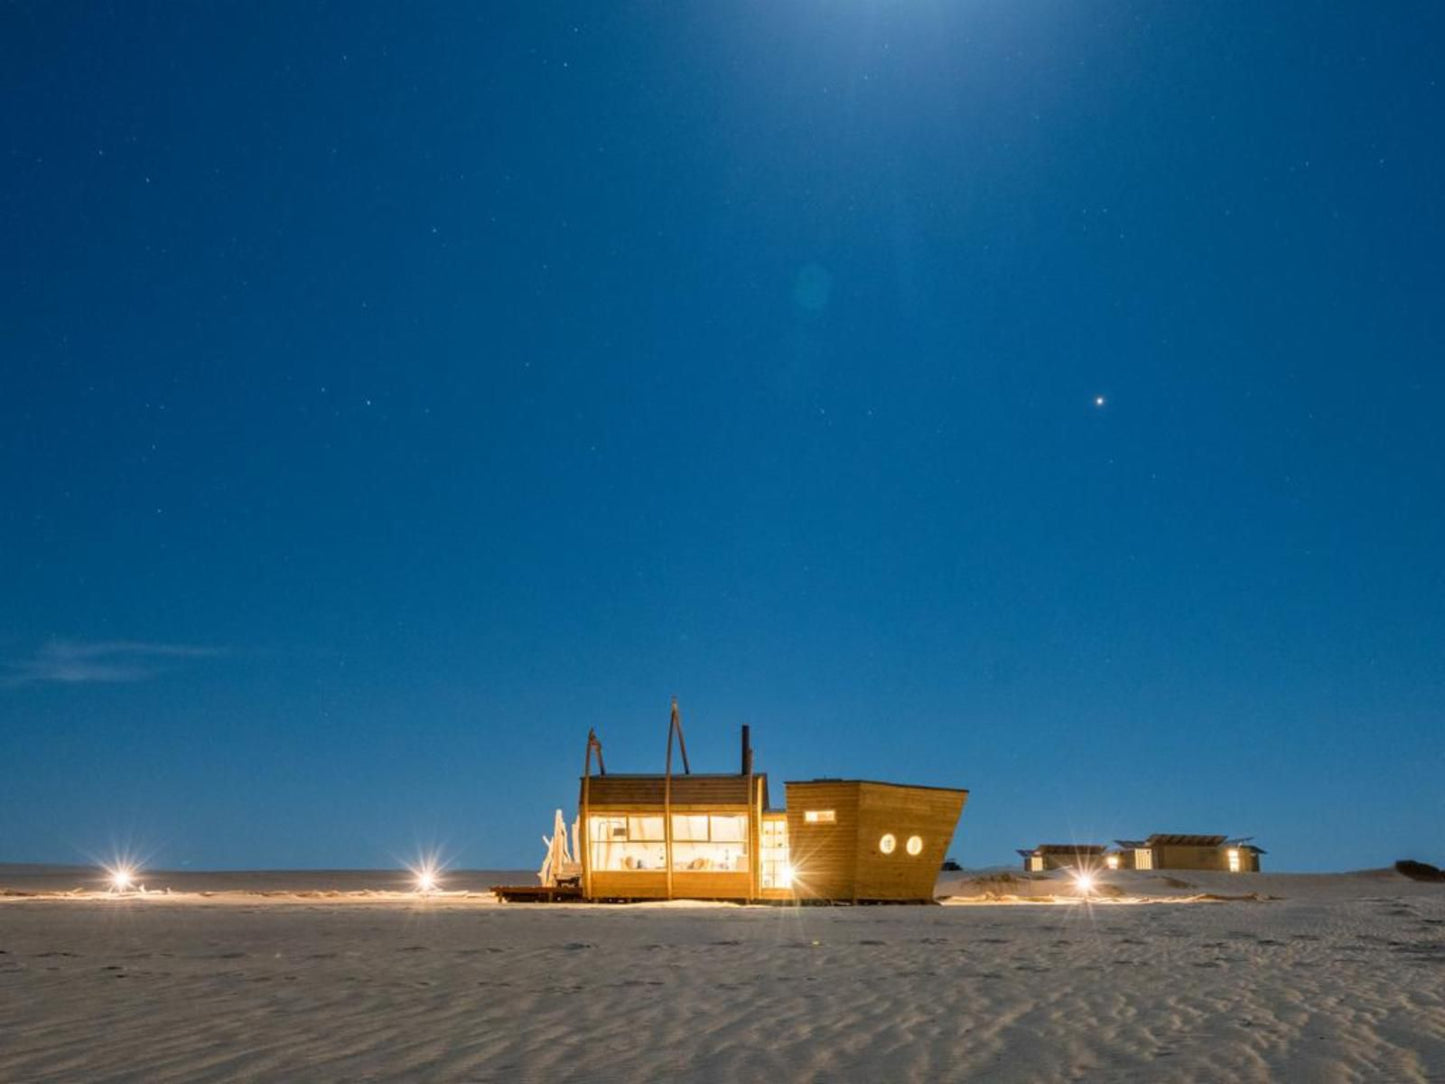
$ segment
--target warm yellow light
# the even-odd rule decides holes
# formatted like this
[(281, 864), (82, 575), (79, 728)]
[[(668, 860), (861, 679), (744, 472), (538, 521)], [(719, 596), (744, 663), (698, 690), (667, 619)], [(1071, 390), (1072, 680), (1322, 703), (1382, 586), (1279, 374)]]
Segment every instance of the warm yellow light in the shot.
[(122, 893), (130, 889), (134, 882), (134, 870), (124, 866), (119, 866), (108, 870), (110, 883), (112, 891)]
[(1106, 866), (1110, 869), (1119, 869), (1120, 856), (1116, 854), (1110, 854), (1106, 856)]
[(879, 849), (883, 855), (887, 855), (892, 854), (896, 847), (896, 837), (890, 833), (885, 833), (881, 838), (879, 842)]
[(1088, 872), (1081, 871), (1074, 874), (1074, 878), (1076, 887), (1082, 894), (1087, 895), (1091, 893), (1095, 885), (1094, 876)]
[(420, 893), (429, 893), (435, 891), (438, 885), (438, 878), (435, 870), (429, 867), (425, 867), (417, 872), (416, 879), (416, 890)]
[(923, 842), (921, 837), (915, 835), (910, 837), (907, 841), (906, 846), (907, 853), (911, 856), (916, 856), (921, 853), (923, 846)]
[(792, 865), (784, 864), (782, 868), (779, 880), (781, 889), (792, 889), (795, 873)]

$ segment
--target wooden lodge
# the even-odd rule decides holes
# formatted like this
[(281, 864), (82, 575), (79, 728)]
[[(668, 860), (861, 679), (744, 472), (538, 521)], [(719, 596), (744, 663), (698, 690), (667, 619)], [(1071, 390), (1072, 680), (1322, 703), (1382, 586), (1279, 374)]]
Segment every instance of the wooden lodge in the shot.
[(1042, 872), (1060, 869), (1097, 869), (1103, 867), (1106, 847), (1100, 844), (1041, 844), (1031, 850), (1020, 849), (1018, 853), (1023, 858), (1023, 867), (1026, 872)]
[[(579, 898), (597, 901), (673, 899), (822, 902), (899, 902), (932, 900), (937, 876), (968, 794), (967, 790), (854, 780), (820, 779), (785, 783), (786, 809), (772, 808), (767, 775), (755, 771), (748, 727), (742, 727), (741, 762), (737, 774), (691, 773), (677, 707), (673, 704), (663, 774), (608, 774), (603, 764), (601, 742), (590, 732), (578, 799)], [(682, 771), (674, 772), (674, 749)]]
[(1260, 858), (1265, 852), (1245, 839), (1234, 839), (1221, 835), (1154, 834), (1143, 840), (1115, 840), (1117, 847), (1105, 856), (1105, 864), (1109, 869), (1144, 870), (1212, 870), (1226, 872), (1260, 872)]

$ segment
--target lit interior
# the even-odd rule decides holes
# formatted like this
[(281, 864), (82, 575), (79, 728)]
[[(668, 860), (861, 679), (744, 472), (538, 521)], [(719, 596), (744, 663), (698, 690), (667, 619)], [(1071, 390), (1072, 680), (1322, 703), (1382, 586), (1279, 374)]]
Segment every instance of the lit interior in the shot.
[(768, 816), (763, 819), (761, 826), (760, 855), (760, 886), (765, 889), (789, 889), (792, 885), (792, 870), (789, 858), (789, 848), (786, 816)]
[(914, 835), (909, 837), (906, 844), (906, 850), (909, 856), (918, 856), (921, 852), (923, 848), (923, 842), (920, 836)]
[[(672, 869), (679, 871), (746, 872), (748, 868), (748, 820), (746, 814), (674, 814), (672, 818)], [(599, 872), (666, 871), (667, 847), (664, 816), (656, 814), (631, 815), (593, 815), (588, 818), (588, 836), (592, 869)]]
[(822, 823), (836, 823), (835, 811), (830, 809), (828, 810), (808, 810), (804, 812), (804, 817), (805, 823), (813, 824)]
[(887, 855), (893, 853), (896, 848), (896, 837), (890, 833), (885, 833), (881, 838), (879, 842), (879, 849), (881, 853)]

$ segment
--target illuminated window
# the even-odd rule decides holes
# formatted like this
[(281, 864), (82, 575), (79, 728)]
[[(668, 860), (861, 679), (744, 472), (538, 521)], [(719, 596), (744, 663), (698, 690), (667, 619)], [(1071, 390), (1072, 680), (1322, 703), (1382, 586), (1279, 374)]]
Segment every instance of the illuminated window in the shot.
[(793, 874), (789, 860), (787, 822), (785, 817), (766, 817), (761, 824), (760, 867), (761, 887), (767, 889), (786, 889), (791, 887)]
[(835, 810), (807, 810), (804, 814), (805, 823), (811, 824), (828, 823), (836, 823)]
[(920, 836), (914, 835), (909, 837), (906, 844), (906, 851), (911, 856), (916, 856), (920, 854), (923, 848), (923, 842)]
[(589, 816), (588, 834), (591, 868), (595, 871), (613, 872), (622, 871), (664, 871), (666, 854), (663, 817), (654, 815)]
[(1037, 854), (1030, 855), (1028, 860), (1030, 872), (1042, 872), (1044, 869), (1044, 860), (1042, 856)]
[(1135, 850), (1135, 870), (1152, 870), (1154, 867), (1152, 850), (1148, 848), (1140, 848)]
[(677, 871), (700, 872), (746, 872), (748, 868), (748, 819), (746, 815), (673, 814), (673, 869)]
[(887, 855), (892, 853), (896, 848), (896, 839), (894, 835), (890, 833), (885, 833), (881, 838), (879, 842), (879, 849), (881, 853)]
[(1120, 855), (1112, 853), (1105, 856), (1105, 863), (1107, 867), (1112, 870), (1118, 870), (1120, 863)]
[(1241, 866), (1240, 851), (1236, 848), (1230, 848), (1227, 852), (1228, 868), (1230, 872), (1235, 873), (1240, 872)]

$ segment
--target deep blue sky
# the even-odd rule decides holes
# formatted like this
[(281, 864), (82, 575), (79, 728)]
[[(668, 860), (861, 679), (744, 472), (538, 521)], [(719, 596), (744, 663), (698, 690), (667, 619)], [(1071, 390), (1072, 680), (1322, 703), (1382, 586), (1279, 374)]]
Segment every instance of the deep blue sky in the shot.
[(597, 726), (613, 770), (660, 770), (670, 695), (680, 696), (695, 768), (732, 771), (742, 721), (773, 779), (856, 776), (973, 788), (952, 852), (971, 866), (1012, 860), (1015, 846), (1174, 831), (1256, 834), (1274, 868), (1319, 869), (1445, 859), (1445, 582), (1443, 9), (1438, 5), (1081, 4), (875, 0), (733, 4), (73, 4), (0, 5), (0, 860), (77, 861), (127, 844), (165, 866), (386, 866), (431, 843), (469, 867), (537, 863), (553, 807), (573, 808), (587, 727)]

